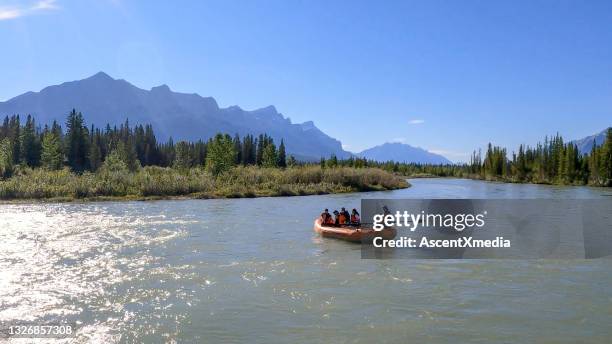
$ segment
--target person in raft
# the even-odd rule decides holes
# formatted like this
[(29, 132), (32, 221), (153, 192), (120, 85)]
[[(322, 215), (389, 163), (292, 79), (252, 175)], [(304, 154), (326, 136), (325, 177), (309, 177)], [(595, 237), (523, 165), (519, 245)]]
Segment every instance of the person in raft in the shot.
[(324, 209), (324, 211), (321, 215), (321, 223), (324, 225), (333, 225), (334, 223), (334, 221), (331, 215), (328, 210), (329, 209)]
[(341, 213), (336, 210), (334, 210), (335, 220), (335, 224), (336, 226), (340, 226), (348, 224), (348, 218), (343, 210)]
[(351, 210), (353, 211), (352, 212), (350, 216), (350, 221), (351, 225), (355, 226), (359, 226), (360, 224), (360, 215), (355, 208)]
[(350, 215), (348, 211), (343, 207), (341, 209), (341, 214), (345, 215), (344, 216), (344, 224), (350, 224)]

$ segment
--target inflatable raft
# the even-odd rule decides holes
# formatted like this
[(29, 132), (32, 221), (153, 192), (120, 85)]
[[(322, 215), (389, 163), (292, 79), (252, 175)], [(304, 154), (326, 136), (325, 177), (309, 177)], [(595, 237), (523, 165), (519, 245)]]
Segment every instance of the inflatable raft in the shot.
[(352, 242), (367, 242), (371, 241), (376, 237), (381, 237), (384, 239), (393, 239), (396, 235), (396, 228), (386, 228), (380, 231), (376, 231), (370, 228), (366, 228), (351, 226), (322, 226), (320, 217), (314, 221), (314, 231), (318, 233), (323, 237), (340, 239)]

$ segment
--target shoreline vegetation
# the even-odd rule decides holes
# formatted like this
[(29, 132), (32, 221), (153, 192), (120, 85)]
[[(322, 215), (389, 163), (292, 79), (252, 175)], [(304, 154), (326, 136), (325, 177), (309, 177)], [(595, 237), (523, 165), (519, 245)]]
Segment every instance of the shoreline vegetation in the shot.
[(390, 190), (409, 187), (409, 183), (400, 177), (379, 169), (371, 168), (356, 169), (343, 167), (333, 168), (321, 168), (317, 166), (299, 166), (284, 168), (263, 168), (252, 166), (245, 167), (241, 166), (234, 167), (216, 177), (202, 168), (194, 168), (182, 170), (165, 167), (149, 166), (131, 172), (126, 168), (111, 168), (104, 166), (98, 172), (77, 174), (66, 168), (61, 170), (51, 171), (40, 169), (29, 169), (21, 171), (18, 175), (0, 182), (0, 200), (8, 201), (23, 200), (38, 200), (60, 202), (80, 200), (87, 201), (122, 200), (149, 200), (187, 198), (196, 199), (223, 198), (242, 198), (288, 196), (299, 196), (323, 194)]

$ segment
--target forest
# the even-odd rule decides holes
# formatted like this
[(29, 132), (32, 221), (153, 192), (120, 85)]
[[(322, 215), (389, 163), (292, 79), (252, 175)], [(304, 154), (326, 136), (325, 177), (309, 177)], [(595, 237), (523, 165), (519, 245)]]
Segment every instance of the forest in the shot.
[(67, 116), (65, 129), (57, 122), (40, 127), (32, 116), (27, 116), (22, 125), (20, 115), (6, 116), (0, 128), (0, 199), (56, 199), (60, 200), (83, 199), (124, 198), (145, 199), (174, 196), (186, 196), (200, 198), (278, 196), (318, 194), (404, 188), (410, 185), (398, 175), (376, 168), (357, 169), (348, 167), (320, 168), (334, 165), (327, 163), (322, 166), (299, 162), (292, 156), (287, 156), (283, 139), (277, 147), (272, 138), (265, 134), (240, 137), (220, 133), (205, 141), (158, 142), (151, 125), (130, 125), (128, 120), (119, 126), (101, 128), (87, 126), (83, 114), (73, 109)]

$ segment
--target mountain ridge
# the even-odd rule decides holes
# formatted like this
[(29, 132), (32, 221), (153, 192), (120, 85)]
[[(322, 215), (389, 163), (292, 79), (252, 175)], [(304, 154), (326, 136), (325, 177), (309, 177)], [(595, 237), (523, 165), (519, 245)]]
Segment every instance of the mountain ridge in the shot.
[(389, 161), (428, 164), (452, 164), (452, 162), (441, 155), (433, 153), (419, 147), (414, 147), (410, 145), (402, 143), (390, 143), (389, 142), (367, 149), (356, 154), (359, 157), (382, 162)]
[(123, 123), (127, 118), (131, 123), (152, 124), (161, 139), (189, 140), (206, 139), (219, 132), (231, 134), (251, 135), (268, 134), (278, 143), (284, 139), (288, 153), (292, 154), (305, 160), (313, 160), (334, 154), (340, 158), (346, 158), (352, 155), (342, 149), (341, 142), (329, 136), (316, 127), (312, 121), (301, 123), (293, 123), (272, 105), (250, 111), (244, 110), (237, 105), (221, 108), (213, 97), (203, 97), (196, 93), (187, 93), (175, 92), (166, 84), (155, 86), (148, 90), (137, 87), (123, 79), (115, 79), (104, 72), (99, 72), (89, 77), (48, 86), (37, 92), (29, 91), (0, 103), (0, 115), (27, 114), (33, 115), (39, 124), (49, 124), (54, 120), (63, 123), (68, 112), (74, 108), (83, 113), (89, 125), (104, 126), (108, 123), (113, 124)]
[(593, 147), (594, 142), (598, 147), (604, 143), (608, 127), (600, 132), (583, 138), (571, 141), (573, 143), (577, 146), (580, 153), (584, 155), (590, 153)]

